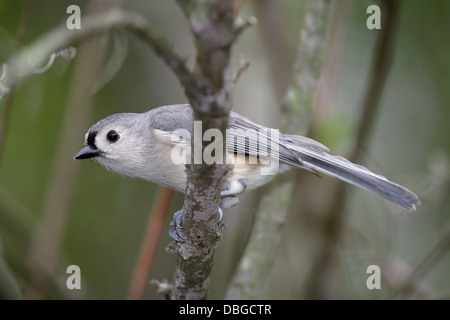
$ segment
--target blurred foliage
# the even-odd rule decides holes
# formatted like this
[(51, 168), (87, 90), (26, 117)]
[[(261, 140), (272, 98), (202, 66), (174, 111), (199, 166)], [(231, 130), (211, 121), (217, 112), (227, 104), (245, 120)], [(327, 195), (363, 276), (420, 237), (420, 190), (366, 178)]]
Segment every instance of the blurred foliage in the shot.
[[(365, 166), (406, 186), (418, 194), (423, 203), (414, 214), (409, 214), (378, 198), (359, 190), (351, 189), (347, 220), (349, 231), (341, 241), (338, 268), (343, 286), (333, 297), (365, 299), (391, 298), (394, 292), (385, 281), (381, 290), (367, 290), (366, 285), (366, 267), (376, 261), (374, 252), (383, 252), (399, 259), (412, 268), (450, 220), (449, 186), (450, 182), (450, 91), (450, 1), (434, 0), (433, 5), (417, 0), (402, 1), (394, 64), (381, 97), (376, 124), (365, 150)], [(124, 299), (126, 295), (145, 229), (156, 188), (153, 184), (112, 174), (87, 160), (79, 164), (78, 177), (72, 197), (56, 281), (64, 286), (66, 277), (65, 268), (72, 263), (80, 266), (84, 286), (82, 292), (74, 296), (62, 289), (54, 291), (49, 298), (77, 298)], [(39, 75), (34, 75), (21, 82), (15, 93), (7, 138), (0, 169), (0, 239), (4, 256), (18, 281), (24, 288), (27, 284), (26, 259), (30, 245), (31, 235), (41, 221), (44, 198), (49, 189), (50, 174), (74, 69), (74, 61), (57, 61), (49, 71)], [(353, 141), (376, 33), (366, 28), (366, 8), (372, 1), (356, 0), (354, 4), (340, 61), (337, 95), (330, 112), (321, 121), (320, 139), (336, 154), (345, 154)], [(148, 48), (133, 35), (125, 34), (129, 42), (128, 54), (118, 73), (97, 94), (92, 123), (110, 114), (120, 112), (142, 112), (156, 106), (186, 102), (183, 91), (173, 74)], [(242, 5), (240, 16), (257, 15), (259, 25), (247, 31), (234, 48), (234, 67), (242, 53), (252, 64), (241, 77), (235, 96), (235, 110), (262, 124), (277, 127), (281, 102), (272, 86), (274, 82), (288, 83), (289, 71), (275, 77), (264, 42), (263, 25), (269, 22), (255, 13), (263, 1), (249, 0)], [(299, 298), (308, 261), (301, 261), (297, 253), (302, 247), (314, 245), (314, 239), (307, 243), (298, 243), (296, 217), (290, 217), (277, 258), (269, 279), (261, 279), (265, 284), (262, 298), (293, 299)], [(173, 43), (176, 50), (192, 62), (195, 56), (188, 28), (174, 1), (129, 0), (123, 7), (138, 12)], [(212, 281), (210, 298), (221, 298), (242, 250), (250, 227), (237, 224), (236, 209), (224, 216), (228, 226), (224, 231), (224, 240), (218, 248)], [(65, 23), (67, 5), (78, 4), (84, 13), (90, 1), (36, 0), (33, 4), (25, 44), (29, 44), (51, 29)], [(278, 17), (277, 36), (284, 41), (287, 52), (278, 52), (280, 61), (289, 65), (294, 61), (304, 2), (296, 0), (277, 1), (273, 15)], [(0, 1), (0, 64), (13, 54), (25, 0), (9, 1)], [(448, 298), (450, 294), (450, 256), (447, 252), (423, 279), (432, 297)], [(155, 279), (171, 279), (175, 265), (175, 256), (164, 251), (169, 242), (167, 221), (151, 276)], [(177, 193), (170, 209), (173, 213), (182, 206), (183, 195)], [(80, 143), (72, 147), (74, 155), (82, 145), (87, 128), (79, 128)], [(160, 298), (150, 286), (144, 298)], [(325, 188), (311, 190), (318, 199), (327, 192)], [(120, 42), (110, 41), (110, 52), (115, 52)], [(250, 212), (243, 197), (240, 213)], [(246, 216), (247, 223), (251, 223), (251, 216)], [(324, 185), (330, 181), (323, 178)]]

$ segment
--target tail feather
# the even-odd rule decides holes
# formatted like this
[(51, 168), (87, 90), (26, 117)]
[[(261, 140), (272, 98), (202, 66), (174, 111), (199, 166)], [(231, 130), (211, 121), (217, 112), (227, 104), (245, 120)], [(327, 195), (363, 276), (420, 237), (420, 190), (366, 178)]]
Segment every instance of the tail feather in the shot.
[(334, 177), (378, 195), (396, 203), (410, 211), (414, 211), (420, 203), (420, 201), (414, 193), (402, 186), (392, 182), (380, 175), (375, 174), (364, 167), (353, 163), (342, 157), (331, 155), (327, 153), (328, 149), (312, 140), (303, 138), (298, 140), (296, 136), (286, 136), (288, 142), (288, 146), (298, 154), (302, 161), (314, 169), (318, 171)]

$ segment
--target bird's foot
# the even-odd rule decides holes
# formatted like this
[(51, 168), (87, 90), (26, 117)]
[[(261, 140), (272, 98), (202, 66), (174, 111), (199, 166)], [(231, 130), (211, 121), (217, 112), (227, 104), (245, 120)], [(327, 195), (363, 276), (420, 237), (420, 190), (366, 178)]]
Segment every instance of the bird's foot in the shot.
[[(176, 241), (182, 243), (186, 241), (186, 239), (183, 235), (184, 230), (183, 232), (184, 227), (182, 225), (182, 221), (183, 209), (180, 210), (174, 213), (173, 221), (171, 221), (170, 226), (172, 227), (169, 231), (169, 235)], [(219, 217), (218, 221), (219, 229), (222, 225), (223, 213), (222, 209), (219, 205)]]

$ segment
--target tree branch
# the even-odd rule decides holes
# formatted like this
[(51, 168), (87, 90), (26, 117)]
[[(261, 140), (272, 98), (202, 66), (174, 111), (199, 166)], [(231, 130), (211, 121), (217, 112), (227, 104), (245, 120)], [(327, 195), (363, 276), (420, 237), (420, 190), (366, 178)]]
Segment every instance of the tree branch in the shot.
[[(228, 115), (232, 105), (231, 96), (233, 85), (229, 69), (231, 46), (236, 37), (236, 27), (234, 23), (234, 13), (235, 1), (229, 0), (191, 1), (177, 0), (179, 5), (189, 22), (197, 50), (197, 57), (190, 85), (185, 87), (185, 92), (194, 111), (194, 120), (201, 121), (202, 125), (202, 136), (205, 131), (211, 128), (218, 128), (224, 137), (228, 122)], [(226, 164), (214, 164), (209, 165), (205, 164), (195, 164), (187, 165), (188, 176), (182, 224), (185, 231), (186, 242), (176, 244), (179, 255), (176, 271), (174, 277), (175, 282), (174, 299), (205, 299), (209, 284), (215, 249), (221, 236), (218, 229), (218, 208), (220, 201), (219, 195), (222, 188), (223, 178), (230, 169)], [(223, 145), (223, 163), (226, 163), (226, 146)], [(194, 138), (191, 143), (194, 151)], [(192, 163), (194, 163), (194, 154), (192, 154)], [(202, 152), (206, 146), (203, 142)]]
[[(84, 18), (82, 30), (68, 30), (65, 25), (52, 31), (11, 58), (7, 64), (9, 72), (0, 84), (5, 90), (33, 72), (33, 65), (43, 65), (52, 53), (73, 43), (109, 28), (126, 28), (135, 33), (149, 45), (168, 65), (176, 75), (183, 86), (194, 112), (194, 119), (202, 122), (202, 133), (211, 128), (217, 128), (224, 134), (228, 124), (228, 115), (232, 105), (231, 98), (233, 85), (229, 69), (229, 63), (232, 45), (243, 29), (242, 25), (236, 25), (234, 16), (235, 0), (188, 1), (180, 0), (178, 2), (189, 22), (191, 30), (194, 36), (197, 49), (196, 67), (191, 72), (187, 67), (184, 59), (178, 56), (166, 39), (153, 30), (141, 16), (118, 9), (113, 9), (104, 13)], [(188, 178), (182, 223), (186, 234), (186, 242), (176, 244), (176, 251), (180, 254), (175, 275), (175, 288), (173, 299), (201, 299), (206, 297), (215, 249), (220, 238), (218, 230), (218, 209), (223, 178), (230, 169), (227, 164), (198, 165), (187, 165)], [(29, 63), (29, 57), (33, 58), (34, 64)], [(226, 152), (223, 152), (225, 164)]]
[[(4, 92), (9, 94), (4, 107), (2, 114), (0, 125), (0, 164), (3, 157), (4, 143), (5, 143), (12, 106), (14, 98), (15, 86), (11, 86), (10, 88), (7, 88), (2, 85), (3, 78), (5, 78), (7, 73), (7, 68), (3, 64), (2, 69), (3, 72), (0, 78), (0, 102)], [(33, 2), (32, 0), (29, 0), (25, 3), (24, 10), (22, 19), (18, 33), (17, 50), (20, 50), (24, 43), (27, 31)]]
[[(408, 263), (392, 253), (381, 249), (375, 245), (373, 241), (369, 241), (364, 234), (346, 224), (344, 228), (345, 237), (351, 236), (351, 238), (346, 240), (355, 245), (363, 245), (373, 258), (371, 258), (375, 264), (379, 265), (381, 269), (383, 278), (394, 293), (399, 293), (402, 289), (404, 284), (407, 284), (409, 280), (414, 279), (413, 282), (409, 283), (411, 291), (405, 295), (410, 299), (430, 299), (434, 296), (422, 275), (422, 279), (418, 281), (417, 277), (412, 277), (413, 275), (418, 276)], [(446, 248), (444, 247), (439, 247), (439, 256), (434, 258), (439, 258), (447, 252), (441, 250)], [(449, 238), (449, 234), (450, 228), (447, 227), (447, 250), (448, 252)], [(439, 236), (439, 240), (435, 243), (442, 245), (444, 238)], [(426, 252), (430, 253), (436, 249), (436, 245), (433, 245), (431, 251)], [(395, 294), (391, 298), (393, 299), (398, 298)], [(429, 258), (428, 253), (425, 257)], [(433, 264), (436, 260), (433, 259)], [(441, 234), (445, 236), (445, 233)]]
[[(291, 199), (292, 188), (292, 181), (283, 181), (283, 185), (279, 185), (263, 198), (253, 229), (241, 260), (226, 294), (225, 299), (259, 299), (263, 283), (260, 279), (266, 279), (275, 259), (276, 254), (281, 238), (281, 233), (291, 204), (285, 201), (286, 198)], [(287, 119), (301, 117), (303, 110), (311, 110), (311, 103), (319, 76), (322, 57), (323, 46), (329, 11), (329, 0), (311, 0), (306, 3), (304, 22), (301, 30), (293, 79), (286, 95), (286, 100), (284, 104), (284, 117), (285, 129), (292, 133), (299, 130), (293, 122)], [(301, 101), (293, 97), (302, 97)]]
[(8, 93), (9, 88), (33, 73), (36, 65), (45, 65), (52, 53), (56, 52), (68, 46), (108, 29), (115, 28), (126, 28), (133, 32), (143, 39), (156, 53), (162, 57), (178, 77), (183, 85), (187, 85), (192, 78), (183, 58), (179, 57), (165, 38), (161, 36), (149, 26), (146, 20), (138, 14), (128, 12), (118, 8), (114, 8), (97, 14), (93, 14), (88, 16), (83, 19), (82, 29), (78, 30), (70, 30), (64, 25), (52, 30), (29, 46), (25, 48), (9, 59), (5, 65), (7, 66), (7, 71), (2, 71), (2, 76), (0, 80), (0, 84), (3, 89), (0, 93), (0, 99)]
[(156, 194), (154, 203), (150, 213), (150, 220), (149, 220), (146, 233), (142, 243), (140, 252), (133, 276), (133, 279), (130, 286), (127, 298), (131, 300), (136, 300), (141, 299), (148, 284), (148, 280), (153, 264), (164, 223), (174, 190), (164, 187), (159, 187), (158, 193)]
[(419, 279), (423, 278), (437, 265), (438, 261), (450, 251), (450, 223), (447, 223), (430, 246), (421, 255), (419, 262), (413, 270), (397, 290), (394, 295), (395, 299), (402, 293), (408, 297), (414, 297), (418, 293), (420, 293), (420, 286), (416, 285)]
[[(110, 33), (106, 32), (105, 34), (90, 38), (81, 45), (75, 67), (62, 121), (61, 129), (53, 158), (50, 175), (42, 205), (41, 220), (32, 237), (27, 258), (28, 280), (27, 297), (36, 299), (46, 297), (51, 286), (58, 269), (62, 244), (67, 227), (67, 221), (75, 183), (78, 171), (79, 163), (66, 160), (71, 158), (73, 154), (73, 147), (79, 141), (80, 129), (88, 126), (90, 121), (95, 98), (91, 91), (91, 84), (95, 82), (103, 66), (106, 55)], [(99, 1), (94, 1), (88, 9), (91, 13), (105, 10)], [(37, 268), (35, 261), (40, 261)]]
[(22, 300), (23, 298), (20, 288), (17, 283), (15, 279), (4, 260), (2, 251), (0, 253), (0, 300), (6, 300), (10, 299), (15, 300)]
[[(374, 123), (379, 99), (380, 97), (391, 66), (394, 40), (398, 15), (398, 0), (386, 0), (381, 2), (383, 6), (384, 18), (384, 24), (379, 33), (373, 58), (371, 71), (369, 80), (363, 100), (362, 107), (362, 117), (359, 126), (357, 139), (355, 143), (348, 159), (353, 162), (357, 162), (361, 152), (361, 147), (365, 144)], [(308, 276), (307, 275), (308, 283), (305, 285), (307, 298), (314, 299), (327, 298), (325, 291), (330, 291), (327, 285), (329, 282), (329, 273), (332, 268), (332, 261), (334, 257), (335, 246), (339, 241), (345, 217), (345, 211), (346, 187), (344, 183), (340, 182), (335, 184), (331, 203), (324, 215), (323, 224), (323, 238)]]
[(291, 181), (283, 181), (282, 184), (273, 185), (269, 193), (265, 194), (261, 202), (253, 229), (241, 260), (225, 295), (225, 299), (239, 300), (246, 299), (252, 300), (260, 298), (261, 289), (264, 285), (264, 281), (272, 268), (281, 239), (282, 232), (284, 226), (289, 205), (285, 200), (291, 196), (292, 192), (292, 185)]

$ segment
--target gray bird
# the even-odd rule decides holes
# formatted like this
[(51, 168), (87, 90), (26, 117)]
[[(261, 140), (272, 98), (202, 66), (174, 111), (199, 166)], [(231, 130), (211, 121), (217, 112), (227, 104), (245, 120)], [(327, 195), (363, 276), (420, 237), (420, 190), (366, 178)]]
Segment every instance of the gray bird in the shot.
[[(321, 172), (376, 194), (398, 204), (409, 211), (415, 210), (420, 203), (418, 197), (411, 191), (378, 175), (359, 165), (354, 164), (342, 157), (330, 155), (327, 148), (314, 140), (300, 136), (283, 134), (273, 135), (274, 130), (261, 126), (234, 112), (230, 112), (229, 129), (225, 140), (229, 159), (234, 165), (233, 170), (227, 174), (221, 195), (222, 201), (219, 211), (222, 218), (222, 209), (230, 208), (238, 203), (237, 195), (263, 185), (273, 178), (274, 174), (262, 174), (260, 170), (274, 165), (274, 161), (279, 162), (278, 172), (283, 172), (293, 166), (302, 168), (316, 173)], [(159, 107), (144, 113), (120, 113), (109, 116), (99, 121), (90, 128), (85, 137), (85, 146), (75, 155), (74, 159), (84, 159), (91, 158), (109, 170), (123, 175), (146, 180), (183, 192), (185, 191), (187, 177), (183, 161), (190, 161), (190, 139), (193, 135), (193, 110), (188, 104)], [(182, 210), (175, 214), (171, 236), (180, 241), (179, 230)], [(178, 159), (174, 159), (174, 147), (184, 151)], [(177, 132), (185, 133), (182, 138)]]

